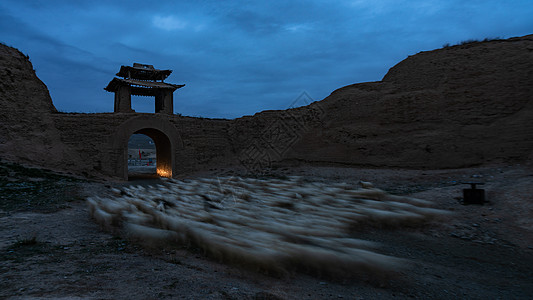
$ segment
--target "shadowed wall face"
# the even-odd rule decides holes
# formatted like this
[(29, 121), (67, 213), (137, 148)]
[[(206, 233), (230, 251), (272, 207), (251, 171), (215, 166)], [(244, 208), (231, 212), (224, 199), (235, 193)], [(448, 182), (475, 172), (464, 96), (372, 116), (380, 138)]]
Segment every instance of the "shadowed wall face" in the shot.
[(164, 177), (172, 177), (173, 172), (172, 168), (173, 164), (172, 145), (170, 139), (162, 132), (156, 129), (150, 128), (147, 128), (136, 131), (135, 134), (143, 134), (149, 137), (153, 140), (156, 147), (157, 167), (157, 175)]

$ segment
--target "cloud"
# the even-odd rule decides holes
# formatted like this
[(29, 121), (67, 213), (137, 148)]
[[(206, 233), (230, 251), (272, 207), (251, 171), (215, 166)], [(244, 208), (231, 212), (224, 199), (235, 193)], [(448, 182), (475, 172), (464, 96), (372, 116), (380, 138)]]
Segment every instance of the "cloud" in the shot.
[(299, 32), (308, 31), (312, 29), (312, 25), (303, 23), (299, 23), (301, 24), (288, 24), (284, 26), (284, 29), (290, 32)]
[(186, 21), (181, 20), (174, 16), (154, 16), (152, 20), (152, 24), (157, 28), (165, 30), (170, 31), (181, 29), (184, 29), (187, 25)]

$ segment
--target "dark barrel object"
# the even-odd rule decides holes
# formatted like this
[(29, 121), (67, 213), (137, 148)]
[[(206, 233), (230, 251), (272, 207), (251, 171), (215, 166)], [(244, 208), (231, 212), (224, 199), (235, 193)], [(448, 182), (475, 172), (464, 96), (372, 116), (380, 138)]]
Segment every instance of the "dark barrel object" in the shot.
[(483, 189), (476, 189), (476, 185), (482, 185), (485, 183), (477, 182), (462, 182), (462, 184), (470, 184), (472, 188), (468, 189), (463, 189), (463, 203), (466, 204), (484, 204), (485, 200), (485, 190)]

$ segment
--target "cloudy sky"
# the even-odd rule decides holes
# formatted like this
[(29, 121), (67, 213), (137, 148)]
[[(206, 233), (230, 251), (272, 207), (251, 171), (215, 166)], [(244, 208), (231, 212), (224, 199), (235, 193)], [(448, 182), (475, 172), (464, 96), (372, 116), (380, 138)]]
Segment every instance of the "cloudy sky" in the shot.
[[(313, 100), (321, 100), (337, 88), (354, 83), (381, 80), (389, 68), (409, 55), (442, 47), (446, 43), (454, 44), (466, 39), (505, 38), (533, 33), (533, 0), (439, 0), (263, 1), (117, 1), (1, 0), (0, 5), (0, 41), (29, 55), (38, 75), (48, 87), (55, 105), (62, 112), (108, 112), (113, 110), (113, 94), (103, 90), (121, 66), (139, 62), (175, 71), (166, 81), (187, 85), (174, 93), (175, 112), (190, 116), (233, 118), (269, 109), (285, 109), (305, 91)], [(153, 112), (153, 98), (133, 96), (133, 109), (143, 112)]]

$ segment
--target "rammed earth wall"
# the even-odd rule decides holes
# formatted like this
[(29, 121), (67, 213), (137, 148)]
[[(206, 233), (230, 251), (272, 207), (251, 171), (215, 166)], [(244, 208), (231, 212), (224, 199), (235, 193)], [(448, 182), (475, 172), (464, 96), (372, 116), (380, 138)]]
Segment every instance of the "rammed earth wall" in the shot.
[[(214, 120), (184, 117), (174, 115), (141, 113), (121, 114), (106, 113), (102, 114), (54, 114), (53, 118), (56, 126), (60, 133), (61, 141), (73, 151), (80, 154), (82, 163), (87, 165), (87, 174), (101, 174), (120, 178), (124, 177), (127, 142), (132, 133), (145, 129), (152, 129), (162, 132), (171, 140), (173, 145), (172, 150), (174, 175), (194, 171), (214, 165), (221, 165), (230, 162), (233, 156), (227, 134), (229, 120)], [(71, 167), (76, 168), (77, 162), (71, 162)]]
[(16, 49), (0, 44), (0, 159), (91, 176), (125, 178), (127, 137), (136, 131), (159, 139), (158, 160), (167, 161), (174, 175), (222, 166), (239, 165), (255, 171), (277, 164), (296, 163), (409, 168), (457, 168), (499, 162), (518, 162), (533, 159), (533, 35), (523, 37), (459, 45), (413, 55), (391, 68), (382, 81), (350, 85), (339, 89), (323, 100), (304, 107), (281, 111), (267, 111), (233, 120), (204, 119), (165, 114), (113, 113), (91, 114), (68, 114), (56, 112), (45, 85), (38, 79), (28, 58)]

